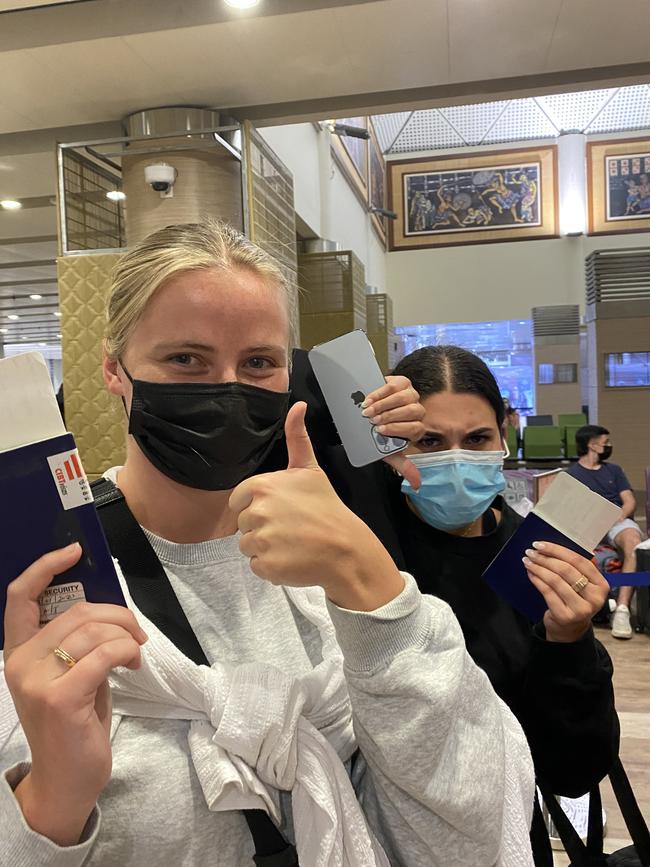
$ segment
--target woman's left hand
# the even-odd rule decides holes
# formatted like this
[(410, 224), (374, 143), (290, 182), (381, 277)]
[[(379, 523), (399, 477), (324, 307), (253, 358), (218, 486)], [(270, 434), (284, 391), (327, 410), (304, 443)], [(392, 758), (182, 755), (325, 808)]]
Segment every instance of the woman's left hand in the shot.
[(338, 497), (316, 460), (304, 423), (306, 403), (296, 403), (290, 410), (284, 427), (289, 460), (287, 470), (254, 476), (240, 483), (231, 494), (229, 506), (236, 515), (241, 536), (240, 549), (250, 560), (250, 568), (256, 575), (274, 584), (293, 586), (322, 586), (331, 601), (343, 608), (371, 611), (384, 605), (402, 592), (404, 581), (388, 552), (363, 521), (351, 512)]
[(546, 542), (535, 542), (533, 550), (527, 550), (524, 562), (530, 580), (543, 596), (548, 606), (544, 619), (547, 640), (557, 642), (573, 642), (579, 640), (590, 628), (592, 618), (604, 605), (609, 593), (609, 584), (593, 563), (581, 555), (562, 546)]
[[(409, 379), (403, 376), (386, 376), (386, 384), (368, 395), (365, 400), (363, 414), (370, 419), (372, 423), (377, 425), (379, 433), (389, 437), (397, 437), (416, 442), (423, 437), (425, 430), (422, 421), (426, 412), (420, 401), (418, 392), (414, 389)], [(402, 452), (383, 458), (417, 490), (421, 482), (419, 470)]]

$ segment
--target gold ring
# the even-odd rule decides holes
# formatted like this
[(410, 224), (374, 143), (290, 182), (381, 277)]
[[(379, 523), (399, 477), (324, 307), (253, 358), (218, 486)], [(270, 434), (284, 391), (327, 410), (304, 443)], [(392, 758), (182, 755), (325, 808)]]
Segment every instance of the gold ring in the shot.
[(584, 576), (582, 576), (572, 585), (572, 589), (579, 594), (580, 594), (589, 583), (588, 579)]
[(77, 660), (63, 649), (60, 647), (56, 647), (53, 651), (54, 655), (64, 662), (68, 668), (72, 668), (77, 662)]

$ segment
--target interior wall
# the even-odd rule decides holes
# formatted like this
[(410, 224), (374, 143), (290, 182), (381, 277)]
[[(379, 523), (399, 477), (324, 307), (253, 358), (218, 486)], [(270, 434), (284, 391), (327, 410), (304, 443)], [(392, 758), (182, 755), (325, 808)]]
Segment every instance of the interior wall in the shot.
[(319, 237), (338, 242), (342, 250), (352, 250), (364, 265), (366, 283), (378, 287), (379, 291), (384, 291), (386, 286), (386, 252), (372, 226), (367, 208), (359, 199), (331, 155), (331, 134), (320, 130), (313, 124), (298, 124), (289, 126), (263, 127), (259, 131), (294, 176), (294, 191), (296, 212), (300, 229), (308, 237)]
[(650, 246), (650, 233), (633, 233), (626, 235), (564, 237), (556, 239), (445, 247), (435, 249), (393, 252), (386, 256), (386, 288), (394, 299), (395, 325), (483, 321), (522, 318), (530, 318), (531, 307), (544, 305), (579, 304), (584, 315), (585, 297), (584, 264), (586, 256), (595, 250), (624, 247)]

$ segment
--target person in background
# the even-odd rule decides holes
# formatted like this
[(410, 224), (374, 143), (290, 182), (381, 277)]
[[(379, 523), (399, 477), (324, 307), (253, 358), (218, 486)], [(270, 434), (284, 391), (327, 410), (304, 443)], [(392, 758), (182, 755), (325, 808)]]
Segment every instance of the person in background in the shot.
[[(421, 591), (448, 602), (460, 624), (469, 654), (486, 673), (498, 694), (517, 716), (531, 746), (537, 777), (557, 794), (575, 798), (589, 791), (608, 773), (618, 753), (619, 727), (614, 705), (611, 659), (592, 633), (591, 618), (603, 605), (610, 588), (591, 561), (560, 546), (542, 543), (526, 553), (527, 575), (549, 606), (542, 622), (534, 624), (504, 601), (482, 579), (483, 572), (523, 521), (500, 497), (506, 483), (503, 475), (505, 406), (496, 381), (486, 364), (471, 352), (456, 346), (431, 346), (417, 350), (399, 362), (392, 374), (411, 380), (425, 410), (425, 436), (408, 446), (407, 453), (419, 469), (423, 481), (419, 490), (377, 464), (377, 485), (389, 491), (391, 531), (396, 530), (406, 569), (413, 574)], [(540, 809), (536, 806), (530, 838), (536, 867), (552, 867), (552, 852)], [(366, 413), (378, 424), (391, 423), (391, 413), (376, 414), (371, 403)], [(386, 532), (379, 522), (371, 525), (383, 541)]]
[[(576, 432), (578, 461), (566, 471), (595, 492), (622, 508), (621, 519), (612, 527), (607, 536), (607, 541), (623, 555), (623, 572), (636, 572), (636, 559), (635, 548), (642, 540), (641, 528), (633, 519), (636, 507), (636, 499), (626, 475), (621, 466), (609, 462), (612, 452), (609, 430), (597, 425), (585, 425)], [(612, 618), (612, 636), (621, 639), (631, 639), (633, 634), (630, 622), (630, 605), (634, 591), (633, 587), (626, 586), (619, 589), (616, 609)]]

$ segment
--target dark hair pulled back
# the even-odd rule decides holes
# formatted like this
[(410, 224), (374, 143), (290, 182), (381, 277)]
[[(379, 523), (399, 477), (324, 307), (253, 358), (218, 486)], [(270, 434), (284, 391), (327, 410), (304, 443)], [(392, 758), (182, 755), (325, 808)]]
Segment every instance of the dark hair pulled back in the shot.
[(474, 394), (486, 400), (494, 410), (498, 426), (501, 429), (505, 419), (505, 406), (495, 377), (482, 359), (473, 353), (461, 347), (450, 345), (424, 347), (414, 351), (399, 362), (393, 371), (394, 375), (407, 376), (422, 398), (445, 391)]

